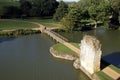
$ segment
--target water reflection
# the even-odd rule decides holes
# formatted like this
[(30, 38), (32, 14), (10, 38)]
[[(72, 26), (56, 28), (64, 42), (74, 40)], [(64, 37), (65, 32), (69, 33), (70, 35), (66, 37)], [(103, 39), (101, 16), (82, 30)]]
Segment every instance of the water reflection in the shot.
[[(43, 34), (39, 34), (41, 35), (36, 35), (20, 37), (17, 38), (9, 41), (5, 41), (4, 43), (0, 43), (0, 80), (89, 80), (85, 74), (84, 74), (80, 71), (77, 72), (72, 65), (72, 62), (60, 60), (53, 58), (53, 56), (49, 53), (49, 49), (55, 42), (47, 36)], [(84, 78), (82, 76), (86, 77), (86, 79), (82, 79)], [(82, 77), (79, 77), (80, 76)]]
[(117, 66), (120, 67), (120, 31), (118, 30), (109, 30), (99, 29), (95, 29), (97, 30), (93, 30), (82, 32), (77, 32), (77, 31), (72, 33), (68, 33), (60, 32), (60, 34), (67, 38), (72, 42), (80, 43), (81, 39), (82, 41), (83, 36), (87, 34), (88, 35), (96, 36), (102, 45), (102, 57), (104, 57), (104, 58), (107, 62), (112, 63), (112, 64)]
[(11, 41), (15, 39), (16, 38), (0, 38), (0, 43), (7, 41)]
[(94, 30), (96, 31), (96, 35), (101, 35), (105, 33), (105, 30), (97, 30), (99, 31)]
[(113, 30), (109, 30), (95, 29), (97, 30), (92, 30), (84, 32), (77, 32), (77, 31), (72, 33), (68, 33), (60, 32), (60, 34), (67, 38), (72, 42), (80, 43), (80, 42), (82, 39), (84, 35), (88, 34), (89, 35), (96, 36), (102, 45), (102, 52), (103, 52), (102, 56), (104, 56), (111, 53), (115, 51), (119, 51), (120, 49), (120, 41), (119, 43), (120, 39), (120, 35), (119, 37), (120, 33), (120, 31), (119, 30), (115, 30), (111, 31)]

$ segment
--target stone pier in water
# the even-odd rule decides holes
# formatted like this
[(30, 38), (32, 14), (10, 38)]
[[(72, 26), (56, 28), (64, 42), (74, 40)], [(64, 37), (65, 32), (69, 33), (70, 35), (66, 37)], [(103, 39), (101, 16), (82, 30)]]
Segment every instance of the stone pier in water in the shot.
[(101, 45), (99, 41), (100, 40), (98, 40), (94, 37), (93, 36), (85, 35), (83, 38), (83, 40), (81, 40), (80, 53), (80, 69), (84, 71), (88, 76), (92, 78), (92, 77), (94, 73), (99, 71), (100, 69), (100, 63), (102, 51), (101, 50)]

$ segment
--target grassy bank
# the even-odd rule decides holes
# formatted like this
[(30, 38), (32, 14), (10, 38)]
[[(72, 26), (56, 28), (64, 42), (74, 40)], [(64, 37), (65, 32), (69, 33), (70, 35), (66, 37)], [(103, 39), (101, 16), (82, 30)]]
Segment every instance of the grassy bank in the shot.
[(120, 68), (118, 68), (112, 65), (108, 66), (115, 71), (120, 74)]
[[(113, 80), (113, 79), (104, 73), (105, 72), (100, 71), (96, 73), (101, 80)], [(120, 69), (112, 65), (109, 65), (109, 67), (118, 73), (120, 73)]]
[(31, 22), (26, 22), (18, 20), (0, 20), (0, 30), (5, 30), (18, 29), (27, 29), (39, 27), (38, 25), (30, 23)]
[(60, 43), (56, 44), (53, 46), (53, 49), (59, 52), (64, 54), (73, 55), (77, 56), (77, 54), (73, 51), (67, 47)]
[(36, 34), (40, 33), (40, 30), (36, 30), (26, 29), (18, 29), (18, 30), (4, 31), (0, 31), (0, 38), (11, 37), (17, 37), (23, 35), (27, 35)]
[(79, 49), (80, 47), (80, 43), (71, 43), (72, 45)]
[(100, 71), (96, 73), (100, 79), (101, 80), (113, 80), (113, 79), (101, 71)]

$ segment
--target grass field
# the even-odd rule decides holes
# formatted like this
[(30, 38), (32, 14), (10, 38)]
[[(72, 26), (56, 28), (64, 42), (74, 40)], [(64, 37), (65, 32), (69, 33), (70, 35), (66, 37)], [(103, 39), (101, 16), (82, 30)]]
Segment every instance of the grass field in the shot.
[(67, 47), (60, 43), (56, 44), (52, 47), (55, 49), (55, 50), (61, 53), (63, 53), (73, 55), (77, 55), (77, 54)]
[(70, 43), (77, 48), (80, 48), (80, 43)]
[(19, 29), (32, 28), (39, 27), (39, 26), (28, 22), (24, 22), (24, 21), (28, 21), (35, 22), (42, 24), (47, 27), (61, 27), (60, 22), (53, 21), (52, 19), (27, 19), (23, 20), (19, 19), (15, 19), (17, 20), (0, 20), (0, 30), (4, 30), (15, 29)]
[(26, 19), (27, 21), (31, 21), (39, 23), (47, 27), (61, 27), (60, 22), (55, 21), (52, 19), (41, 19), (35, 18), (33, 19)]
[(4, 30), (17, 29), (26, 29), (38, 27), (40, 26), (27, 22), (20, 21), (18, 20), (19, 21), (9, 20), (0, 20), (0, 30)]

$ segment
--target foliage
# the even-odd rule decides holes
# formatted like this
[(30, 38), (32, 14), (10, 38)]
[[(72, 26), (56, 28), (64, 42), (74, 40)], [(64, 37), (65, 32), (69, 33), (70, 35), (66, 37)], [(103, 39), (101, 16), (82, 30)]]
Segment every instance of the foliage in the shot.
[(11, 37), (17, 37), (21, 35), (27, 35), (40, 33), (40, 30), (36, 30), (26, 29), (16, 29), (18, 30), (8, 31), (1, 31), (0, 34), (0, 38)]
[(111, 6), (114, 11), (119, 14), (120, 10), (120, 0), (111, 0)]
[(115, 25), (119, 25), (120, 23), (120, 0), (111, 0), (112, 13), (110, 14), (112, 14), (111, 23), (111, 24)]
[(33, 0), (32, 5), (33, 3), (32, 14), (30, 15), (35, 16), (52, 16), (55, 12), (56, 9), (58, 5), (58, 2), (55, 0)]
[(118, 15), (119, 21), (120, 24), (120, 11), (119, 13), (119, 17)]
[[(98, 1), (94, 0), (81, 0), (77, 3), (74, 3), (73, 6), (70, 7), (68, 12), (67, 17), (63, 17), (66, 18), (63, 22), (66, 20), (69, 20), (65, 22), (67, 23), (65, 24), (63, 25), (69, 25), (68, 23), (71, 23), (72, 25), (71, 29), (72, 27), (72, 31), (73, 30), (77, 28), (80, 29), (92, 29), (94, 23), (96, 28), (99, 20), (100, 21), (104, 23), (108, 23), (109, 21), (109, 16), (111, 15), (110, 13), (111, 9), (110, 2), (109, 0), (96, 0)], [(92, 20), (92, 25), (91, 22), (82, 22), (82, 20)], [(72, 24), (71, 22), (72, 20)], [(91, 25), (88, 25), (89, 24)]]
[(74, 29), (80, 27), (80, 21), (81, 17), (80, 14), (81, 16), (79, 8), (77, 8), (77, 4), (75, 3), (74, 5), (76, 6), (71, 6), (69, 9), (69, 11), (67, 15), (61, 20), (61, 22), (65, 30), (69, 32), (73, 31)]
[(5, 7), (14, 6), (15, 7), (19, 7), (19, 2), (12, 2), (7, 0), (5, 1), (6, 0), (1, 0), (0, 3), (0, 15), (2, 15), (6, 12), (7, 12), (5, 9)]
[(71, 15), (68, 15), (64, 17), (61, 21), (61, 23), (63, 27), (66, 32), (72, 32), (74, 27), (74, 23), (71, 17), (69, 16)]
[[(5, 15), (6, 16), (8, 15), (3, 13), (13, 13), (10, 11), (7, 11), (10, 9), (11, 10), (11, 7), (14, 13), (15, 11), (18, 16), (19, 14), (20, 13), (23, 13), (19, 16), (29, 16), (27, 17), (31, 16), (35, 16), (33, 17), (38, 16), (36, 17), (41, 16), (39, 17), (43, 16), (41, 17), (46, 16), (53, 16), (53, 14), (54, 14), (56, 9), (58, 5), (58, 2), (55, 0), (24, 0), (16, 1), (12, 0), (14, 1), (10, 0), (11, 1), (8, 0), (4, 1), (0, 1), (0, 15)], [(15, 9), (15, 7), (22, 10), (19, 10), (19, 13), (18, 13), (18, 10), (14, 9), (13, 10), (13, 6)], [(5, 7), (7, 8), (4, 8)]]
[(11, 6), (6, 6), (8, 7), (4, 7), (4, 16), (6, 16), (10, 18), (10, 17), (15, 18), (20, 16), (21, 14), (21, 9), (17, 8), (19, 7)]
[(23, 0), (25, 1), (20, 0), (20, 7), (22, 12), (22, 16), (23, 15), (29, 16), (30, 14), (31, 9), (32, 7), (32, 3), (29, 1)]
[(95, 22), (95, 27), (97, 27), (97, 21), (101, 21), (105, 22), (105, 21), (109, 20), (109, 13), (108, 15), (110, 8), (110, 4), (108, 0), (96, 0), (98, 1), (94, 0), (90, 0), (91, 4), (90, 2), (90, 6), (88, 10), (91, 20), (92, 18)]
[(77, 4), (76, 8), (80, 8), (78, 9), (81, 14), (81, 18), (83, 19), (87, 19), (91, 17), (90, 16), (88, 12), (88, 10), (90, 6), (90, 1), (88, 0), (80, 0)]
[(53, 19), (56, 20), (60, 21), (65, 15), (68, 11), (67, 8), (68, 10), (68, 6), (65, 2), (61, 1), (60, 0), (59, 5), (57, 9), (55, 14), (54, 15)]

